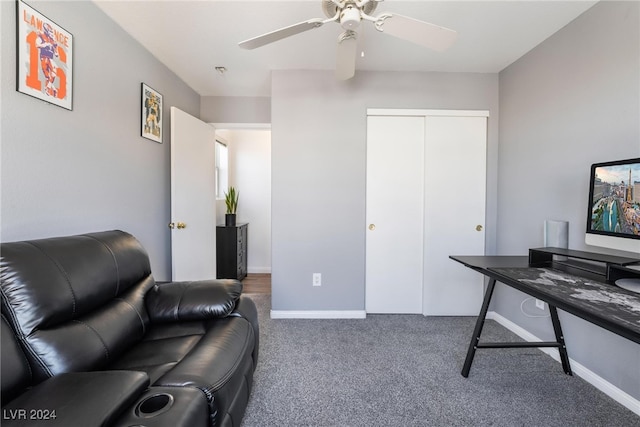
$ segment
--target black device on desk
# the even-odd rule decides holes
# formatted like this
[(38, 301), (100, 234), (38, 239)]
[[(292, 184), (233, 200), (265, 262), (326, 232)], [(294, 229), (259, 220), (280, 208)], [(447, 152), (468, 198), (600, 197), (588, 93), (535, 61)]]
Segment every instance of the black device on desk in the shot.
[(640, 253), (640, 158), (633, 158), (629, 159), (619, 160), (597, 163), (591, 165), (585, 241), (588, 245), (603, 247), (634, 253)]
[[(618, 279), (613, 282), (619, 287), (636, 293), (640, 293), (640, 278), (627, 277), (623, 277)], [(638, 265), (632, 265), (626, 266), (626, 269), (631, 270), (640, 274), (640, 264)]]
[[(621, 257), (559, 248), (538, 248), (529, 250), (529, 256), (451, 256), (450, 258), (489, 277), (489, 281), (461, 374), (468, 376), (475, 352), (479, 348), (552, 347), (558, 348), (564, 372), (571, 376), (571, 368), (557, 310), (558, 308), (640, 344), (640, 295), (618, 287), (613, 284), (622, 279), (634, 280), (640, 278), (640, 258)], [(484, 343), (479, 340), (491, 298), (497, 281), (521, 291), (548, 304), (556, 340), (540, 342)]]

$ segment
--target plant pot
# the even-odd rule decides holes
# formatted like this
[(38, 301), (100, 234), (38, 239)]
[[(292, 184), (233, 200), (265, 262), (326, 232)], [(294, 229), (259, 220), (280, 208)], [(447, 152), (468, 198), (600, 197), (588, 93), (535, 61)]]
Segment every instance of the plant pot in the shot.
[(236, 224), (236, 214), (225, 214), (225, 225), (229, 227), (235, 226)]

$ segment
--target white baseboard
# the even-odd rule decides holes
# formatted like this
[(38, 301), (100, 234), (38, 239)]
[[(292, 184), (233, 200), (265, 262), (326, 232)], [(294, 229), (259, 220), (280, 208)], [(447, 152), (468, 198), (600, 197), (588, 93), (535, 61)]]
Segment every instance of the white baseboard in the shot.
[(271, 272), (271, 267), (256, 267), (248, 266), (247, 271), (248, 274), (270, 274)]
[(308, 310), (271, 310), (270, 315), (271, 319), (362, 319), (366, 318), (366, 311), (362, 310), (322, 310), (316, 311)]
[[(640, 401), (630, 395), (612, 384), (574, 360), (569, 358), (572, 371), (576, 375), (580, 377), (610, 397), (636, 414), (640, 416)], [(498, 313), (492, 311), (487, 313), (486, 319), (494, 320), (517, 335), (521, 338), (528, 342), (543, 341), (531, 333)], [(560, 363), (559, 351), (554, 348), (538, 348), (548, 355)]]

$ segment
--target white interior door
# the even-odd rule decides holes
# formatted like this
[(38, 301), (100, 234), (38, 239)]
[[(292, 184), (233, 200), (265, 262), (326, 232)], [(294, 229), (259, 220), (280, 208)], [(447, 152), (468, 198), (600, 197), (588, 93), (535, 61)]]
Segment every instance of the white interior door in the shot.
[(365, 307), (367, 313), (422, 313), (423, 201), (424, 117), (369, 116), (367, 122), (367, 158), (366, 219), (367, 223), (366, 238), (366, 288)]
[(485, 243), (486, 171), (486, 151), (487, 117), (447, 117), (426, 117), (425, 181), (424, 272), (424, 315), (477, 315), (483, 298), (483, 276), (469, 269), (461, 268), (449, 259), (449, 255), (483, 255)]
[(216, 278), (216, 222), (215, 199), (215, 129), (210, 125), (174, 107), (171, 107), (171, 220), (174, 227), (171, 232), (172, 280), (200, 280)]

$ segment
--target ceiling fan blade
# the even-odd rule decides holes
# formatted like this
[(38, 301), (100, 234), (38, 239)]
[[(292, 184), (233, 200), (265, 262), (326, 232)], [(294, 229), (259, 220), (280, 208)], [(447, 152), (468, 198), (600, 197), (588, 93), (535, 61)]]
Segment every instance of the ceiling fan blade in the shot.
[(381, 21), (376, 23), (376, 28), (387, 34), (409, 41), (436, 51), (441, 52), (446, 50), (453, 45), (457, 38), (457, 32), (453, 30), (433, 24), (396, 14), (385, 14), (380, 17)]
[(357, 34), (351, 30), (347, 30), (339, 36), (337, 48), (336, 73), (336, 78), (340, 80), (347, 80), (353, 77), (355, 73), (355, 68), (357, 45)]
[(246, 49), (254, 49), (282, 39), (291, 36), (322, 26), (324, 22), (322, 19), (311, 19), (306, 21), (302, 22), (286, 27), (249, 39), (239, 43), (239, 47)]

